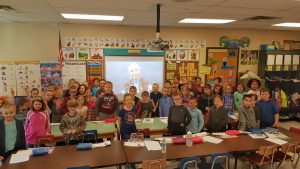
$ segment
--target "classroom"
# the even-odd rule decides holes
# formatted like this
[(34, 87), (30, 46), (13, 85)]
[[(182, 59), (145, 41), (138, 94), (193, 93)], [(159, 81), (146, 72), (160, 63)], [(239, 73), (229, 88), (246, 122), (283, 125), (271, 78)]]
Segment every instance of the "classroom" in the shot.
[(300, 168), (300, 0), (92, 0), (0, 0), (0, 169), (87, 169), (91, 168), (158, 169), (164, 168), (229, 169), (267, 168), (292, 169)]

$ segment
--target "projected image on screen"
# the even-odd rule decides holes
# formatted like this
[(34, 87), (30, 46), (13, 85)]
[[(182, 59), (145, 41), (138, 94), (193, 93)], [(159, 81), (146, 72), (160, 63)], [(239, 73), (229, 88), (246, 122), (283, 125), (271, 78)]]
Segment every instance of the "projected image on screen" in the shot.
[(115, 94), (120, 95), (130, 92), (129, 91), (130, 86), (135, 86), (137, 89), (137, 93), (141, 93), (143, 91), (151, 91), (153, 83), (163, 84), (163, 58), (157, 57), (122, 57), (110, 56), (105, 58), (105, 62), (106, 62), (105, 66), (106, 78), (108, 81), (112, 81), (113, 85), (113, 90)]

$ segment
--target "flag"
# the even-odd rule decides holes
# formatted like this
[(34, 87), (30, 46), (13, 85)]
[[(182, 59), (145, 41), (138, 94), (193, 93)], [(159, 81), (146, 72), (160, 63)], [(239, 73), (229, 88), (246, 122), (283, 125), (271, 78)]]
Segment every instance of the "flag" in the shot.
[(61, 66), (62, 66), (63, 58), (62, 49), (62, 45), (61, 40), (60, 29), (59, 32), (59, 44), (58, 49), (59, 47), (59, 53), (58, 60)]

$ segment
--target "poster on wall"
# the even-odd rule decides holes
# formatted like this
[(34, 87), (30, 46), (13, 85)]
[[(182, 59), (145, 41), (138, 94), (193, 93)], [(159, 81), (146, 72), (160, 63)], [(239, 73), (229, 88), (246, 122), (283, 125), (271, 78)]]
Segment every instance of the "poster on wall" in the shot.
[(189, 50), (188, 60), (193, 61), (199, 61), (200, 55), (200, 50), (190, 49), (192, 50)]
[(63, 49), (62, 47), (63, 59), (64, 60), (75, 60), (76, 59), (75, 56), (75, 52), (74, 48), (70, 47), (64, 47)]
[(41, 79), (41, 83), (42, 91), (48, 90), (47, 89), (49, 84), (62, 85), (62, 69), (60, 64), (58, 63), (52, 62), (42, 62), (40, 63)]
[(89, 49), (87, 48), (77, 48), (76, 51), (76, 56), (77, 60), (88, 60), (90, 57)]
[(188, 56), (188, 50), (179, 50), (175, 51), (177, 52), (177, 60), (187, 60)]
[(176, 50), (169, 50), (167, 51), (166, 52), (166, 60), (176, 60)]
[(86, 81), (86, 62), (84, 61), (66, 61), (64, 62), (63, 63), (62, 71), (63, 85), (63, 89), (66, 90), (68, 89), (68, 81), (73, 78), (74, 79), (81, 83), (85, 81)]
[(243, 65), (257, 65), (258, 63), (258, 59), (259, 55), (258, 54), (258, 50), (241, 50), (241, 57), (240, 64)]
[(207, 59), (207, 65), (211, 67), (212, 69), (206, 80), (209, 84), (213, 84), (213, 79), (216, 77), (221, 77), (223, 80), (223, 84), (230, 84), (234, 86), (236, 85), (238, 69), (237, 64), (238, 66), (239, 56), (239, 48), (207, 48), (207, 56), (206, 61)]
[(6, 62), (0, 62), (0, 72), (1, 76), (0, 81), (0, 96), (10, 96), (11, 94), (11, 90), (12, 88), (15, 92), (16, 91), (16, 87), (15, 70), (15, 63), (13, 62), (10, 63)]
[(41, 91), (41, 80), (40, 63), (38, 62), (16, 62), (16, 74), (17, 92), (17, 96), (26, 96), (25, 88), (27, 88), (29, 92), (30, 91), (34, 88), (40, 89), (38, 90)]
[(102, 79), (103, 77), (103, 62), (101, 61), (87, 61), (87, 69), (86, 67), (87, 73), (87, 80), (90, 82), (92, 82), (94, 78)]
[(97, 48), (91, 48), (90, 51), (90, 59), (95, 60), (103, 60), (103, 49)]

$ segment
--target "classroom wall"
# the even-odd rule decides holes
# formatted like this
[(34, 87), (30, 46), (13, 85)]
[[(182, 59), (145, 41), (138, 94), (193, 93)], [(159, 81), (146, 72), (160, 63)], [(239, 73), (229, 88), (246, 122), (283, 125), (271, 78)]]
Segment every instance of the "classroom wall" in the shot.
[[(85, 36), (109, 38), (121, 38), (144, 39), (155, 39), (155, 27), (129, 26), (96, 25), (78, 24), (65, 24), (43, 23), (0, 23), (0, 61), (26, 61), (30, 60), (35, 61), (42, 61), (57, 60), (58, 50), (58, 30), (61, 30), (62, 42), (64, 42), (64, 37), (72, 37)], [(259, 49), (260, 44), (272, 43), (272, 41), (295, 40), (300, 40), (300, 35), (299, 31), (280, 31), (264, 30), (242, 29), (223, 29), (201, 28), (193, 28), (181, 27), (177, 28), (173, 27), (163, 27), (161, 30), (161, 37), (167, 39), (197, 39), (206, 40), (207, 44), (207, 47), (219, 47), (219, 38), (224, 35), (232, 38), (249, 37), (251, 42), (249, 47), (244, 49), (251, 49), (255, 50)], [(257, 66), (239, 66), (239, 72), (242, 72), (246, 70), (251, 70), (256, 73), (257, 71)], [(206, 56), (205, 50), (201, 50), (200, 61), (200, 65), (204, 64)]]

